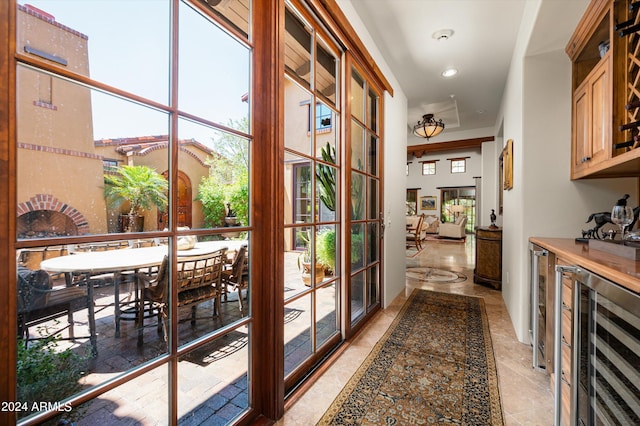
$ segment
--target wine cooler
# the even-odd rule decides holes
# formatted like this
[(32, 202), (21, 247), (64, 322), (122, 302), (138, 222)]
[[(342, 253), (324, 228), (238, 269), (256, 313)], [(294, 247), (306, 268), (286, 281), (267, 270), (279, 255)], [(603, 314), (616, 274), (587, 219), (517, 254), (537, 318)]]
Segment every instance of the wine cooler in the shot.
[(640, 425), (640, 296), (599, 276), (577, 267), (572, 276), (574, 283), (574, 312), (573, 355), (572, 384), (572, 400), (575, 416), (571, 424), (582, 425)]
[(553, 371), (553, 323), (554, 275), (555, 255), (548, 251), (534, 244), (530, 244), (531, 277), (530, 282), (530, 326), (529, 331), (533, 354), (532, 360), (534, 369)]

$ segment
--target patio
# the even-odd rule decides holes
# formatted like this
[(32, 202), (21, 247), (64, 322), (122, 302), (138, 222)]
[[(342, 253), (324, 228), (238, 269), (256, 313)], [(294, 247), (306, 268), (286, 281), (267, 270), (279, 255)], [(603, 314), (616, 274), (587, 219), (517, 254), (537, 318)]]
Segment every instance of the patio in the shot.
[[(229, 334), (206, 344), (181, 357), (178, 362), (178, 416), (183, 424), (225, 424), (248, 408), (248, 358), (249, 326), (240, 326)], [(94, 288), (95, 318), (97, 337), (97, 356), (90, 357), (90, 342), (88, 338), (57, 341), (56, 351), (72, 350), (86, 363), (86, 374), (80, 378), (78, 390), (97, 386), (166, 353), (167, 349), (162, 333), (158, 333), (156, 318), (145, 319), (143, 331), (144, 345), (138, 346), (138, 324), (133, 321), (121, 321), (120, 337), (116, 337), (114, 318), (114, 284), (108, 284)], [(140, 376), (73, 410), (77, 425), (139, 424), (144, 425), (168, 424), (168, 385), (170, 376), (168, 367), (162, 366)], [(290, 372), (312, 353), (311, 323), (312, 319), (308, 296), (303, 296), (285, 306), (285, 372)], [(203, 317), (192, 326), (189, 321), (190, 309), (181, 309), (178, 330), (179, 345), (191, 342), (220, 328), (235, 323), (243, 317), (239, 305), (237, 292), (229, 287), (226, 299), (222, 301), (219, 315), (211, 319), (214, 300), (210, 300), (197, 305), (197, 317)], [(318, 292), (319, 317), (316, 324), (316, 338), (321, 343), (335, 332), (335, 285), (330, 285), (327, 290)], [(303, 283), (297, 265), (298, 252), (288, 252), (285, 257), (286, 270), (285, 299), (302, 294), (307, 288)], [(87, 336), (89, 332), (87, 313), (85, 309), (74, 314), (76, 336)], [(119, 284), (120, 301), (125, 302), (129, 296), (130, 282), (124, 281)], [(55, 285), (65, 286), (64, 277), (57, 277)], [(34, 326), (30, 331), (33, 336), (38, 334)], [(67, 329), (60, 336), (68, 337)], [(63, 316), (57, 319), (61, 322), (67, 319)]]

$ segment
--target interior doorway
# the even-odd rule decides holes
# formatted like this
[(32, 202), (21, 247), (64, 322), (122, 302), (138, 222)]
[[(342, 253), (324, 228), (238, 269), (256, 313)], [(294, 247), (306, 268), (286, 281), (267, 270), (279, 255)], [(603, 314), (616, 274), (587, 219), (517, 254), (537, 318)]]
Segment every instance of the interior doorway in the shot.
[[(476, 224), (476, 189), (473, 185), (469, 187), (441, 188), (441, 217), (443, 222), (452, 222), (456, 220), (456, 215), (463, 214), (467, 216), (467, 223), (465, 229), (466, 233), (473, 234)], [(456, 212), (457, 209), (452, 206), (462, 206), (462, 212)]]

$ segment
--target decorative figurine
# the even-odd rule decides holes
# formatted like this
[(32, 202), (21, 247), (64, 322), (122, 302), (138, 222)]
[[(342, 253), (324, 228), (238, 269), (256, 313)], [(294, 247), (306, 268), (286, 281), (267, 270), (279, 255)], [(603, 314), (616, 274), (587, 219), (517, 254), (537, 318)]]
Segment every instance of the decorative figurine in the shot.
[[(585, 223), (589, 223), (593, 220), (595, 224), (593, 228), (586, 230), (582, 230), (582, 238), (576, 238), (576, 241), (586, 242), (590, 239), (612, 239), (615, 237), (616, 233), (601, 231), (601, 229), (605, 224), (609, 223), (616, 225), (611, 218), (611, 211), (607, 212), (591, 213)], [(637, 221), (640, 213), (640, 206), (633, 209), (633, 220), (629, 225), (628, 229), (632, 230)], [(625, 206), (630, 194), (624, 194), (624, 196), (616, 202), (616, 205)]]
[(491, 229), (495, 229), (498, 228), (495, 223), (497, 216), (496, 218), (495, 210), (491, 208), (491, 212), (490, 217), (491, 223), (490, 227)]

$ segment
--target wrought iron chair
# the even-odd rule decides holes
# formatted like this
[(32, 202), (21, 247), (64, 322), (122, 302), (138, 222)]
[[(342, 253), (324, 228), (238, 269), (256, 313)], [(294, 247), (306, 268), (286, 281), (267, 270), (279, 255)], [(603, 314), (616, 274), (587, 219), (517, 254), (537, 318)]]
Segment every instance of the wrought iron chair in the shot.
[[(53, 335), (57, 335), (68, 328), (68, 337), (59, 339), (66, 340), (75, 340), (79, 338), (89, 338), (92, 346), (93, 355), (97, 354), (97, 343), (93, 297), (93, 285), (64, 287), (53, 287), (51, 278), (45, 270), (31, 270), (23, 266), (18, 266), (17, 278), (18, 292), (18, 335), (26, 341), (44, 338)], [(67, 318), (67, 325), (53, 331), (45, 330), (49, 336), (30, 337), (29, 327), (45, 323), (56, 319), (66, 314)], [(87, 316), (90, 336), (76, 337), (74, 331), (74, 313), (87, 308)]]
[(232, 290), (237, 290), (240, 310), (244, 312), (244, 301), (242, 295), (242, 291), (248, 289), (248, 250), (246, 245), (242, 245), (237, 252), (229, 269), (222, 271), (222, 281), (223, 287), (232, 286)]

